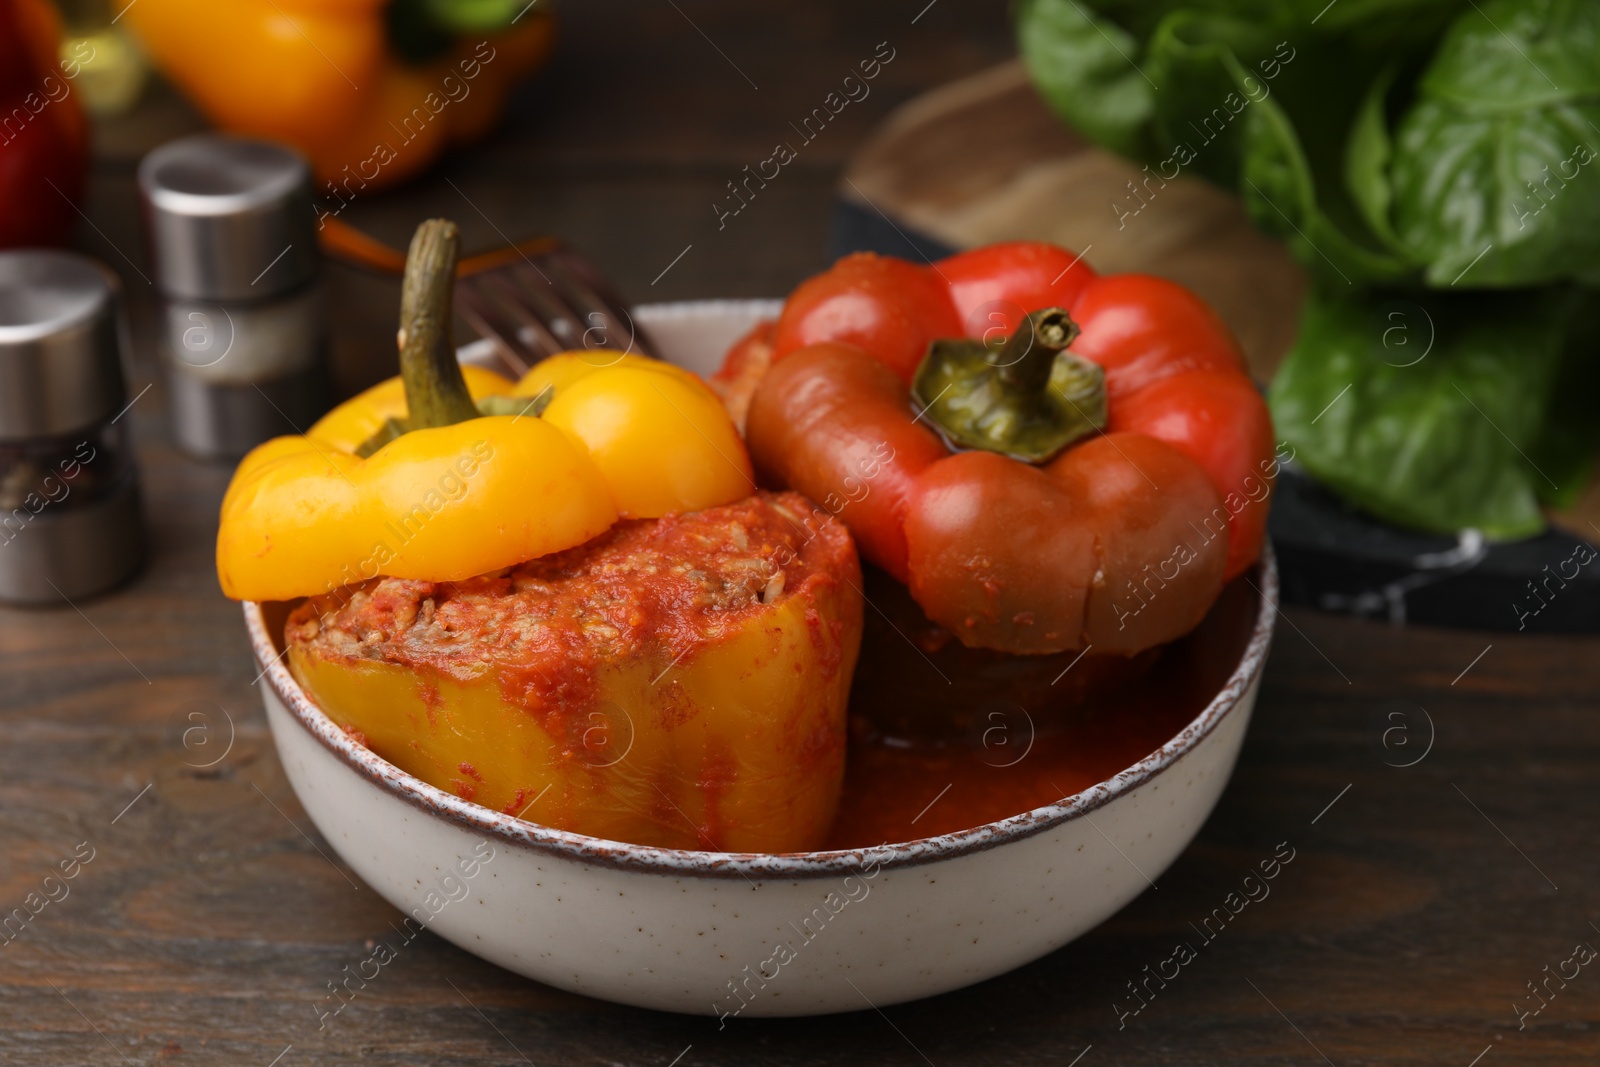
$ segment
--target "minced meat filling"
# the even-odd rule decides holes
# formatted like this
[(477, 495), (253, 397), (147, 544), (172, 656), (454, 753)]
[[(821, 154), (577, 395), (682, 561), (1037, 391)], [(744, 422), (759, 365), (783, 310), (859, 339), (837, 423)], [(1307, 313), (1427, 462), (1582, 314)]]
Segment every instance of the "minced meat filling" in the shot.
[(782, 598), (802, 593), (808, 581), (833, 581), (831, 575), (846, 573), (853, 550), (843, 527), (795, 493), (760, 493), (732, 505), (657, 520), (621, 522), (587, 544), (494, 573), (449, 583), (381, 578), (308, 600), (293, 612), (286, 627), (288, 642), (320, 655), (375, 659), (474, 674), (490, 664), (524, 666), (541, 675), (591, 672), (597, 664), (645, 656), (677, 658)]

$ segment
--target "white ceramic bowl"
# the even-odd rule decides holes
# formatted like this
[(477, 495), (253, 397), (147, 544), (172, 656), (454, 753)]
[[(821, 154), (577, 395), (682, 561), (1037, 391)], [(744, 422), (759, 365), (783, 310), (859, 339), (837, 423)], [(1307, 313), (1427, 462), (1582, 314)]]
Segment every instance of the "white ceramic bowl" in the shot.
[[(1260, 569), (1261, 600), (1247, 648), (1218, 695), (1166, 745), (1110, 779), (1060, 802), (963, 832), (871, 849), (777, 855), (673, 851), (607, 841), (541, 827), (473, 804), (407, 775), (349, 738), (313, 704), (283, 665), (267, 616), (281, 629), (281, 613), (244, 604), (249, 637), (269, 685), (262, 687), (268, 719), (287, 776), (317, 828), (351, 868), (386, 899), (443, 938), (514, 972), (575, 992), (648, 1008), (712, 1015), (795, 1016), (879, 1007), (963, 987), (1037, 959), (1094, 927), (1142, 892), (1186, 848), (1212, 810), (1234, 766), (1258, 691), (1276, 612), (1277, 574), (1269, 552)], [(637, 316), (669, 359), (709, 372), (729, 342), (778, 305), (753, 301), (641, 306)], [(486, 359), (487, 351), (474, 345), (462, 359)]]

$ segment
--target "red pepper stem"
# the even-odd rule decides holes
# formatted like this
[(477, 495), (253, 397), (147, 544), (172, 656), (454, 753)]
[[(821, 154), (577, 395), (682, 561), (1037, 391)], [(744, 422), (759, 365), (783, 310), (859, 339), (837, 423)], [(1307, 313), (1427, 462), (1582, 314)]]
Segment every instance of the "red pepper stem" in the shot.
[(1046, 308), (1027, 315), (990, 361), (1002, 382), (1010, 387), (1033, 393), (1043, 392), (1048, 386), (1058, 353), (1067, 348), (1079, 333), (1078, 327), (1062, 308)]
[(410, 244), (402, 288), (400, 322), (398, 337), (400, 367), (408, 408), (407, 429), (417, 429), (444, 426), (478, 417), (479, 413), (468, 391), (452, 342), (452, 295), (459, 250), (458, 228), (452, 221), (432, 218), (419, 225)]

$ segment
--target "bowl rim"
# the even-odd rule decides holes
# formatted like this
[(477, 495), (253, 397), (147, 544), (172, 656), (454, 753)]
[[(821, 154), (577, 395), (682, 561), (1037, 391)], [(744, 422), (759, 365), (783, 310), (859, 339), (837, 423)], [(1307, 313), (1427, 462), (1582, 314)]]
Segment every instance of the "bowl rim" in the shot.
[(815, 879), (914, 866), (951, 859), (1029, 837), (1091, 813), (1164, 773), (1192, 750), (1234, 712), (1264, 668), (1278, 608), (1278, 570), (1269, 542), (1255, 568), (1259, 576), (1257, 615), (1249, 641), (1234, 670), (1205, 708), (1167, 743), (1112, 777), (1053, 803), (972, 828), (926, 838), (862, 848), (792, 853), (743, 853), (672, 849), (619, 842), (546, 827), (472, 803), (411, 776), (355, 741), (311, 700), (291, 675), (268, 631), (261, 604), (245, 600), (242, 607), (252, 649), (265, 679), (294, 720), (341, 763), (370, 784), (424, 812), (518, 849), (587, 864), (678, 877)]

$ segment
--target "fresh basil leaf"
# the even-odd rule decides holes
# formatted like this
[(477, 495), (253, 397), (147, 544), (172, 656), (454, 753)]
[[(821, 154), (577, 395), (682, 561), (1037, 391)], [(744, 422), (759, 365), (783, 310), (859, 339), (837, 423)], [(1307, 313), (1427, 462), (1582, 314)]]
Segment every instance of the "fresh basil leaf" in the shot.
[(1240, 83), (1238, 55), (1272, 59), (1275, 33), (1261, 24), (1181, 9), (1164, 18), (1149, 37), (1146, 68), (1161, 89), (1156, 95), (1151, 137), (1164, 160), (1181, 153), (1193, 156), (1193, 170), (1228, 189), (1237, 185), (1244, 123), (1240, 118), (1256, 100), (1270, 94), (1270, 82), (1254, 75), (1248, 80), (1249, 92)]
[(1418, 97), (1399, 124), (1391, 173), (1396, 234), (1412, 253), (1427, 262), (1426, 281), (1433, 286), (1502, 287), (1539, 285), (1574, 277), (1592, 277), (1600, 266), (1600, 134), (1600, 5), (1562, 0), (1487, 0), (1458, 19), (1418, 84)]
[[(1078, 0), (1030, 0), (1023, 8), (1023, 50), (1037, 81), (1044, 74), (1062, 75), (1045, 90), (1060, 112), (1099, 142), (1148, 162), (1163, 181), (1182, 173), (1198, 174), (1240, 193), (1259, 225), (1286, 240), (1309, 270), (1347, 284), (1413, 279), (1419, 265), (1382, 234), (1374, 234), (1344, 186), (1330, 176), (1342, 175), (1347, 133), (1362, 102), (1362, 88), (1375, 76), (1386, 55), (1356, 54), (1281, 28), (1285, 17), (1301, 17), (1300, 30), (1316, 14), (1298, 0), (1192, 0), (1138, 13), (1120, 0), (1102, 0), (1093, 7), (1137, 22), (1149, 34), (1143, 50), (1109, 18), (1096, 16)], [(1094, 73), (1118, 80), (1139, 106), (1122, 110), (1094, 85)], [(1359, 24), (1379, 18), (1384, 9), (1367, 7)], [(1417, 0), (1406, 8), (1438, 7), (1437, 0)], [(1073, 60), (1074, 53), (1091, 50), (1099, 59)]]
[[(1162, 20), (1173, 11), (1215, 7), (1218, 0), (1136, 0), (1078, 0), (1084, 10), (1099, 15), (1103, 19), (1123, 28), (1137, 40), (1147, 40)], [(1225, 6), (1231, 0), (1219, 0)], [(1273, 0), (1263, 0), (1269, 4)]]
[[(1284, 240), (1309, 272), (1331, 284), (1353, 285), (1411, 280), (1418, 266), (1409, 256), (1386, 246), (1382, 240), (1372, 235), (1344, 188), (1330, 177), (1341, 172), (1312, 162), (1285, 108), (1271, 97), (1253, 106), (1247, 122), (1239, 191), (1256, 225)], [(1324, 145), (1323, 155), (1333, 151)]]
[(1060, 116), (1091, 139), (1127, 156), (1143, 158), (1148, 147), (1148, 124), (1153, 112), (1154, 85), (1137, 65), (1144, 51), (1138, 40), (1114, 22), (1094, 16), (1075, 0), (1023, 0), (1018, 9), (1019, 47), (1026, 66), (1041, 95)]
[(1441, 101), (1423, 100), (1411, 109), (1400, 128), (1393, 171), (1396, 231), (1408, 249), (1428, 262), (1426, 281), (1435, 286), (1503, 287), (1545, 284), (1591, 270), (1600, 260), (1600, 172), (1600, 102), (1553, 105), (1512, 112), (1474, 113)]
[(1587, 0), (1474, 0), (1473, 9), (1462, 11), (1437, 50), (1419, 86), (1423, 97), (1477, 110), (1511, 112), (1600, 94), (1600, 7)]
[(1441, 31), (1460, 10), (1460, 0), (1339, 0), (1331, 4), (1326, 0), (1084, 0), (1084, 7), (1108, 17), (1143, 39), (1150, 36), (1158, 23), (1173, 11), (1182, 10), (1205, 15), (1222, 15), (1276, 31), (1293, 30), (1297, 45), (1307, 43), (1310, 34), (1326, 37), (1356, 34), (1370, 47), (1392, 48), (1436, 41)]
[(1553, 480), (1574, 470), (1551, 471), (1535, 464), (1570, 325), (1587, 303), (1573, 290), (1557, 289), (1505, 294), (1420, 294), (1416, 301), (1319, 293), (1309, 299), (1299, 339), (1271, 386), (1269, 398), (1277, 431), (1294, 447), (1297, 462), (1341, 496), (1388, 522), (1444, 534), (1475, 527), (1494, 539), (1517, 539), (1541, 532), (1540, 495), (1558, 496), (1565, 486)]
[(1393, 153), (1386, 113), (1386, 98), (1395, 79), (1397, 68), (1392, 65), (1376, 79), (1369, 89), (1352, 127), (1345, 155), (1345, 184), (1350, 197), (1370, 229), (1389, 249), (1404, 248), (1393, 228), (1390, 216), (1393, 194), (1388, 172)]

